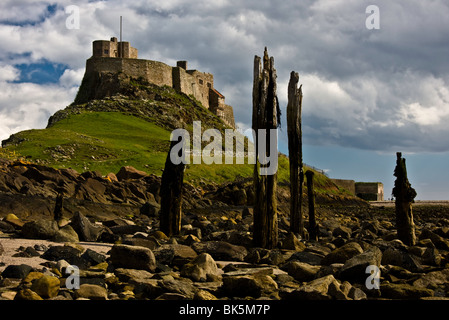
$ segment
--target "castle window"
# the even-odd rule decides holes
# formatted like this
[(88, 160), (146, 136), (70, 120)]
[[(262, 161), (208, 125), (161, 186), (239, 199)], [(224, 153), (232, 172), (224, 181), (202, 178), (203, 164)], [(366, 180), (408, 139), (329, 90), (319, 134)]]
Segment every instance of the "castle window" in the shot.
[(208, 88), (211, 88), (211, 83), (208, 82), (207, 85)]
[(108, 49), (104, 49), (104, 54), (109, 54), (109, 50)]
[(203, 85), (203, 80), (201, 79), (199, 79), (199, 84), (202, 85)]

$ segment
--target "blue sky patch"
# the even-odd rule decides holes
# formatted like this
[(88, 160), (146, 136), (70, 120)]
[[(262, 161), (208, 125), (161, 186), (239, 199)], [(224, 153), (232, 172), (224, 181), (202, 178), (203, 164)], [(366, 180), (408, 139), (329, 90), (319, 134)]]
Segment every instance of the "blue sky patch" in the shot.
[(20, 70), (20, 75), (19, 79), (15, 80), (14, 83), (28, 82), (40, 84), (58, 83), (61, 76), (68, 67), (67, 65), (61, 64), (52, 63), (46, 60), (40, 63), (20, 64), (13, 66)]

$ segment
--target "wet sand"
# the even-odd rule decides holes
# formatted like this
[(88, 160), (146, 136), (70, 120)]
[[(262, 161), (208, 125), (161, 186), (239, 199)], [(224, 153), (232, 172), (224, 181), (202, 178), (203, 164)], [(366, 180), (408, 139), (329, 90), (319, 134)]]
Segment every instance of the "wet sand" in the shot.
[[(449, 206), (449, 200), (416, 200), (413, 204), (413, 206)], [(373, 202), (369, 202), (371, 206), (376, 206), (380, 207), (381, 206), (388, 207), (392, 207), (396, 204), (395, 203), (394, 201), (371, 201)]]
[[(0, 241), (5, 251), (0, 257), (0, 273), (9, 265), (16, 265), (25, 264), (37, 269), (42, 269), (43, 267), (41, 263), (48, 261), (39, 257), (13, 257), (11, 256), (20, 251), (17, 250), (22, 246), (26, 248), (26, 247), (30, 246), (32, 247), (37, 244), (41, 245), (42, 244), (48, 247), (53, 246), (60, 246), (65, 244), (61, 243), (44, 240), (27, 239), (0, 237)], [(83, 242), (75, 243), (87, 249), (89, 248), (99, 253), (106, 254), (114, 244), (103, 243)], [(44, 252), (38, 252), (41, 254)]]

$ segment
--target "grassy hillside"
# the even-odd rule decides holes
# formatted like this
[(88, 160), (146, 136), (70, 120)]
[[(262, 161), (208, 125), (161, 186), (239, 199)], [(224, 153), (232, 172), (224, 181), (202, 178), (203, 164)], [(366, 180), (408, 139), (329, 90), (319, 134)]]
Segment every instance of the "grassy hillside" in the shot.
[[(12, 145), (0, 150), (5, 155), (25, 158), (31, 161), (59, 168), (72, 168), (80, 172), (91, 170), (99, 171), (104, 175), (110, 172), (117, 173), (122, 166), (130, 165), (146, 172), (160, 175), (165, 163), (169, 144), (170, 132), (152, 123), (136, 117), (117, 112), (89, 112), (76, 115), (71, 115), (46, 129), (22, 131), (14, 135), (16, 140), (21, 141), (18, 145)], [(187, 166), (185, 176), (187, 181), (212, 181), (220, 183), (225, 181), (234, 180), (237, 176), (248, 177), (252, 175), (253, 165), (243, 164), (235, 164), (231, 165), (221, 164), (208, 165), (204, 164), (198, 165), (191, 164)], [(288, 166), (288, 160), (281, 156), (280, 161), (281, 172), (280, 177), (287, 178), (285, 170)]]
[[(0, 157), (11, 158), (24, 158), (29, 161), (57, 168), (73, 168), (79, 172), (90, 171), (98, 171), (105, 175), (110, 172), (117, 173), (122, 166), (129, 165), (151, 174), (161, 175), (163, 170), (169, 146), (170, 131), (177, 128), (185, 128), (192, 134), (193, 121), (201, 120), (202, 132), (209, 128), (217, 128), (222, 134), (227, 127), (220, 119), (204, 108), (193, 98), (176, 92), (173, 88), (159, 87), (132, 79), (122, 77), (117, 94), (114, 96), (90, 101), (83, 104), (73, 104), (57, 112), (49, 120), (47, 129), (22, 131), (13, 135), (7, 140), (3, 142), (4, 148), (0, 148)], [(246, 164), (211, 164), (191, 164), (186, 167), (185, 180), (194, 184), (201, 181), (221, 183), (232, 181), (239, 177), (246, 178), (253, 175), (253, 165)], [(316, 172), (315, 186), (317, 193), (346, 194), (344, 190), (340, 189), (325, 176)], [(278, 162), (278, 182), (289, 182), (289, 165), (287, 156), (281, 155)], [(203, 146), (209, 142), (203, 142)]]
[(47, 129), (23, 131), (15, 135), (16, 139), (23, 140), (19, 145), (7, 147), (8, 151), (13, 151), (29, 160), (56, 167), (70, 167), (80, 172), (88, 170), (97, 170), (105, 174), (109, 172), (117, 172), (123, 165), (132, 165), (155, 173), (163, 166), (165, 159), (167, 142), (171, 134), (166, 130), (139, 118), (115, 112), (90, 112), (70, 116)]

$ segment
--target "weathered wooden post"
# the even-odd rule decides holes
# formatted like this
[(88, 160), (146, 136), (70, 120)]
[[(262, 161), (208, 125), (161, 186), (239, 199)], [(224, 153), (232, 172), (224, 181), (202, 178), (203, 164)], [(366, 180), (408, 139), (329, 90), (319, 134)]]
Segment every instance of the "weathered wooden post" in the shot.
[(305, 174), (307, 178), (307, 187), (308, 197), (309, 219), (309, 223), (308, 227), (309, 235), (309, 240), (313, 240), (317, 241), (318, 239), (318, 227), (316, 223), (315, 206), (314, 184), (313, 182), (314, 176), (314, 172), (310, 170), (308, 170)]
[(302, 202), (304, 178), (302, 156), (302, 137), (301, 120), (302, 98), (302, 86), (297, 88), (299, 77), (298, 73), (291, 71), (288, 89), (287, 120), (288, 146), (289, 154), (290, 182), (290, 230), (304, 238), (304, 226), (302, 210)]
[[(254, 184), (255, 194), (254, 215), (253, 238), (255, 246), (266, 248), (272, 248), (276, 246), (278, 241), (278, 227), (276, 191), (277, 173), (260, 175), (260, 170), (267, 167), (267, 163), (260, 159), (266, 159), (266, 151), (275, 149), (276, 154), (270, 154), (270, 158), (274, 156), (277, 157), (277, 145), (273, 147), (271, 139), (274, 133), (271, 129), (277, 129), (279, 109), (276, 91), (276, 70), (274, 67), (274, 58), (268, 56), (267, 48), (265, 47), (263, 62), (263, 66), (261, 66), (261, 57), (255, 56), (254, 60), (253, 104), (252, 127), (256, 136), (256, 154), (257, 160), (254, 169)], [(260, 145), (261, 139), (266, 139), (265, 150), (260, 150)], [(273, 140), (277, 143), (277, 139)]]
[(185, 164), (182, 162), (176, 165), (171, 161), (170, 156), (172, 149), (179, 141), (171, 141), (170, 148), (166, 159), (165, 166), (162, 177), (160, 192), (161, 203), (160, 216), (160, 230), (168, 236), (179, 234), (181, 228), (182, 206), (182, 195), (183, 179)]
[(63, 216), (63, 209), (64, 193), (65, 191), (63, 182), (60, 182), (56, 190), (57, 191), (57, 195), (55, 203), (54, 211), (53, 212), (54, 216), (54, 220), (58, 222), (58, 223), (62, 220)]
[(401, 152), (397, 152), (397, 156), (396, 167), (394, 171), (394, 175), (396, 178), (393, 190), (393, 194), (395, 198), (396, 225), (398, 237), (405, 245), (412, 246), (416, 243), (415, 229), (412, 211), (412, 203), (417, 194), (415, 190), (411, 186), (407, 178), (406, 161), (402, 156)]

